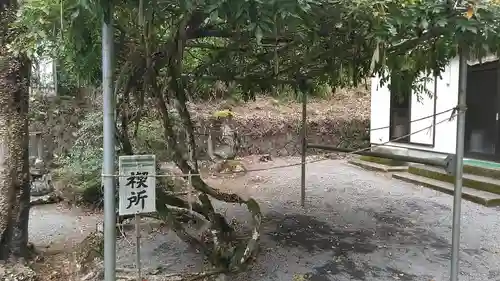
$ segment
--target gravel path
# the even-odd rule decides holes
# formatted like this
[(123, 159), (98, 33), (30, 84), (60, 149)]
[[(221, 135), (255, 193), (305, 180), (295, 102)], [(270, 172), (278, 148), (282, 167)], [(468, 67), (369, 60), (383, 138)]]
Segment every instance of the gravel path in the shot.
[[(304, 211), (300, 206), (300, 167), (271, 170), (249, 174), (243, 177), (225, 180), (221, 186), (258, 200), (265, 215), (261, 243), (261, 252), (256, 262), (248, 271), (229, 279), (240, 281), (303, 280), (324, 281), (363, 280), (448, 281), (450, 258), (452, 197), (424, 188), (392, 179), (387, 176), (367, 171), (351, 166), (340, 160), (329, 160), (307, 165), (307, 205)], [(488, 208), (464, 200), (462, 208), (461, 281), (500, 281), (500, 209)], [(167, 271), (174, 272), (190, 270), (197, 271), (202, 265), (201, 255), (192, 251), (172, 233), (150, 229), (143, 232), (141, 256), (146, 269), (161, 266)], [(65, 214), (58, 215), (35, 207), (31, 226), (34, 239), (39, 232), (53, 237), (63, 235), (57, 229), (77, 225)], [(118, 240), (118, 267), (134, 266), (134, 246), (131, 238)], [(248, 215), (242, 207), (217, 203), (218, 208), (241, 220), (248, 219)], [(297, 160), (277, 159), (264, 165), (280, 165)], [(37, 221), (41, 216), (46, 221)]]
[(96, 226), (100, 220), (102, 216), (85, 212), (77, 208), (69, 209), (61, 205), (39, 205), (31, 207), (29, 233), (29, 241), (33, 243), (37, 247), (49, 248), (51, 250), (61, 250), (72, 246), (80, 242), (91, 232), (96, 230)]
[[(271, 199), (276, 196), (277, 201), (268, 200), (267, 208), (268, 234), (263, 237), (264, 244), (276, 243), (285, 247), (274, 247), (259, 264), (266, 280), (291, 280), (292, 273), (300, 272), (306, 274), (314, 281), (335, 280), (449, 280), (452, 206), (452, 197), (429, 189), (406, 183), (354, 167), (338, 159), (309, 165), (307, 175), (307, 207), (305, 212), (298, 206), (300, 179), (299, 168), (269, 171), (261, 176), (269, 179), (264, 192), (255, 192)], [(500, 218), (497, 209), (487, 208), (464, 200), (462, 207), (461, 280), (500, 280)]]

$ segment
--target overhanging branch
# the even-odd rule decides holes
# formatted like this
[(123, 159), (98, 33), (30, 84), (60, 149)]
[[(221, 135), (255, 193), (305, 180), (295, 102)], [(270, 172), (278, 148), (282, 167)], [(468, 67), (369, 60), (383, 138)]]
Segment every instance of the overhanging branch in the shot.
[(418, 45), (426, 41), (442, 35), (445, 30), (446, 29), (440, 28), (433, 28), (428, 31), (423, 33), (421, 36), (409, 39), (393, 45), (386, 50), (392, 55), (397, 55), (405, 53), (409, 50), (414, 48)]

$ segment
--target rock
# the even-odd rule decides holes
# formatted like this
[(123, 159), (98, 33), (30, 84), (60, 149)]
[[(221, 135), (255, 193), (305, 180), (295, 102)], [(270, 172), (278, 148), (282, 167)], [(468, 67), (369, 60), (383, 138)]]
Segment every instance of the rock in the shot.
[(104, 278), (104, 270), (102, 257), (103, 251), (103, 234), (98, 232), (93, 232), (74, 248), (72, 252), (67, 254), (63, 260), (63, 266), (48, 276), (51, 280), (57, 279), (61, 281), (63, 277), (67, 280), (82, 281), (102, 281)]
[(54, 187), (53, 187), (50, 174), (44, 174), (40, 176), (32, 176), (33, 179), (31, 183), (31, 195), (34, 196), (43, 196), (48, 194), (54, 191)]
[(58, 203), (62, 201), (62, 198), (55, 193), (56, 192), (51, 192), (51, 193), (41, 196), (32, 196), (30, 201), (32, 206), (37, 205), (51, 204)]
[(232, 111), (227, 110), (225, 111), (218, 111), (213, 115), (217, 117), (212, 121), (209, 139), (209, 149), (208, 153), (212, 160), (218, 159), (219, 160), (233, 160), (236, 156), (239, 146), (240, 146), (239, 139), (236, 132), (233, 128), (234, 124), (233, 115)]
[(54, 191), (54, 187), (52, 186), (51, 175), (46, 171), (45, 164), (43, 160), (35, 157), (30, 157), (29, 161), (30, 163), (31, 188), (31, 196), (43, 196), (50, 193), (50, 192)]
[[(337, 160), (335, 159), (341, 159), (340, 155), (337, 153), (329, 153), (325, 155), (325, 158)], [(344, 154), (343, 156), (345, 156)]]
[(43, 160), (39, 158), (36, 158), (33, 164), (33, 167), (38, 170), (45, 170), (45, 164)]
[(214, 154), (217, 158), (222, 159), (233, 159), (235, 156), (235, 151), (233, 147), (227, 146), (220, 146), (214, 152)]
[(34, 166), (37, 158), (36, 156), (30, 156), (29, 159), (29, 164), (30, 168)]
[(247, 170), (243, 163), (237, 160), (224, 160), (217, 162), (212, 168), (212, 169), (215, 173), (224, 174), (228, 174), (228, 175), (240, 173), (246, 173)]
[(0, 281), (34, 281), (38, 280), (36, 273), (32, 269), (27, 266), (23, 264), (0, 264)]
[(95, 262), (91, 270), (80, 279), (82, 281), (100, 281), (104, 280), (104, 267), (102, 262)]
[(102, 232), (96, 231), (87, 236), (76, 248), (74, 252), (76, 266), (79, 272), (87, 274), (91, 269), (96, 267), (96, 263), (98, 263), (102, 260), (104, 249), (103, 251), (104, 243), (104, 237)]
[(226, 281), (230, 279), (226, 274), (222, 274), (218, 275), (215, 279), (217, 281)]
[(271, 155), (269, 154), (265, 154), (261, 156), (260, 155), (259, 161), (262, 162), (268, 162), (272, 160)]
[(34, 157), (30, 157), (30, 161), (29, 163), (30, 169), (30, 173), (33, 175), (40, 176), (46, 173), (45, 165), (44, 161), (38, 158)]

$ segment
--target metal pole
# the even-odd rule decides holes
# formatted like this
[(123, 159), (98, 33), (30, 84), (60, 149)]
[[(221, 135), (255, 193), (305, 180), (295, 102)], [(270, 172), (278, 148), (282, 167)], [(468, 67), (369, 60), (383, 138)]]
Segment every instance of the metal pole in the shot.
[(135, 224), (136, 244), (136, 259), (137, 277), (137, 281), (142, 281), (141, 266), (140, 244), (140, 216), (141, 215), (137, 214), (135, 216)]
[(307, 91), (300, 91), (302, 94), (302, 124), (301, 137), (302, 141), (301, 146), (301, 206), (304, 207), (305, 205), (305, 199), (306, 193), (305, 195), (306, 173), (306, 163), (307, 141), (307, 112), (306, 114), (307, 106)]
[[(102, 32), (102, 66), (103, 108), (103, 175), (113, 175), (115, 172), (115, 113), (115, 108), (113, 88), (113, 73), (112, 56), (113, 52), (112, 48), (113, 44), (113, 32), (111, 10), (111, 5), (108, 1), (108, 10), (103, 21)], [(105, 281), (116, 281), (116, 234), (115, 185), (115, 181), (114, 177), (108, 176), (103, 177), (104, 193), (104, 277)]]
[(462, 195), (462, 187), (463, 165), (464, 146), (465, 124), (466, 98), (467, 76), (467, 63), (466, 50), (464, 50), (462, 46), (459, 46), (459, 80), (458, 103), (457, 133), (456, 142), (456, 155), (455, 178), (453, 211), (452, 234), (451, 265), (450, 281), (458, 281), (459, 269), (460, 228), (461, 207)]

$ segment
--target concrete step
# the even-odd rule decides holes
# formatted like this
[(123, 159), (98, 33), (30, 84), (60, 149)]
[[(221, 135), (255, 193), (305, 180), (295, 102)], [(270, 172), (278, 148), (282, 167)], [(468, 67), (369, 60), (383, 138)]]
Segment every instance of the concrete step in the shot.
[(397, 172), (406, 171), (408, 170), (408, 166), (394, 166), (386, 165), (378, 163), (366, 161), (358, 159), (352, 159), (348, 161), (348, 163), (365, 169), (373, 171), (386, 172)]
[(478, 166), (467, 164), (464, 163), (464, 168), (463, 168), (465, 173), (472, 174), (480, 176), (492, 178), (500, 180), (500, 169), (487, 167)]
[[(479, 190), (486, 191), (491, 193), (500, 194), (500, 180), (493, 178), (474, 174), (464, 173), (463, 178), (463, 186)], [(408, 172), (415, 175), (426, 177), (432, 179), (450, 183), (454, 183), (454, 176), (448, 175), (443, 168), (429, 166), (425, 165), (416, 164), (414, 165), (410, 165)]]
[(396, 160), (385, 158), (370, 156), (362, 155), (364, 156), (360, 156), (358, 159), (363, 161), (376, 163), (388, 166), (408, 166), (408, 163), (406, 162)]
[[(392, 175), (392, 177), (398, 179), (411, 183), (427, 187), (450, 195), (454, 194), (454, 185), (450, 183), (417, 175), (409, 173), (396, 173)], [(466, 200), (474, 202), (488, 207), (495, 206), (500, 206), (500, 195), (493, 193), (481, 190), (471, 188), (464, 186), (462, 189), (462, 198)]]

